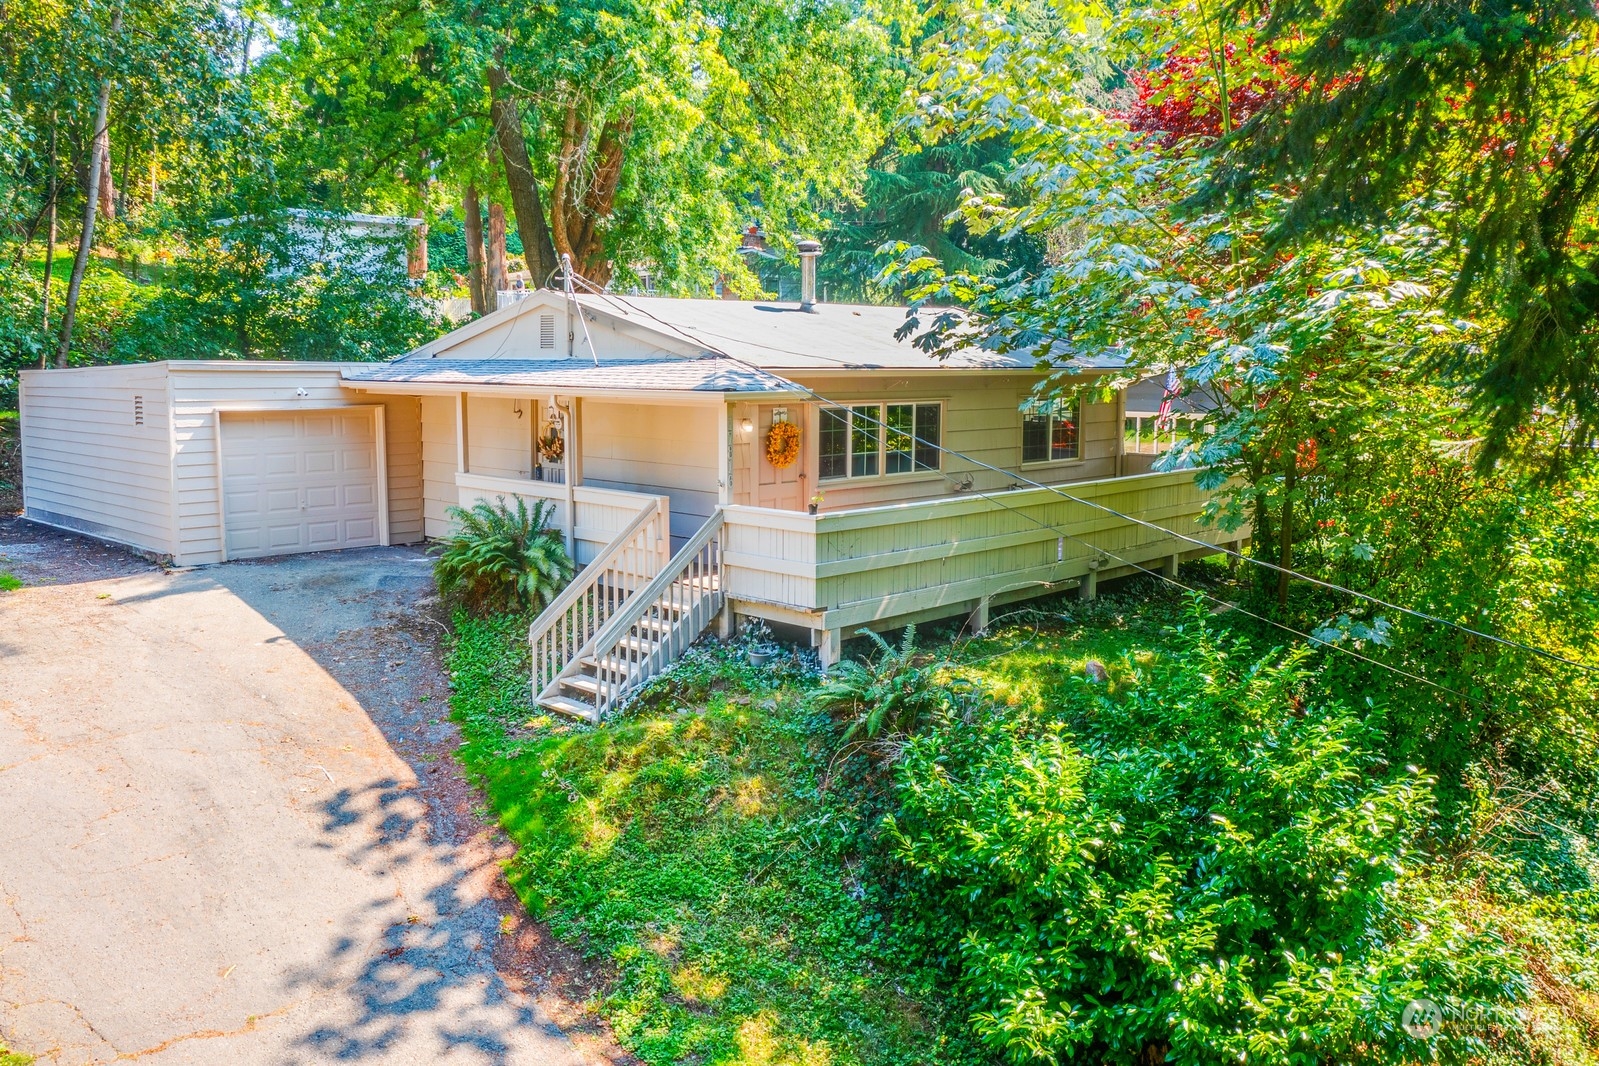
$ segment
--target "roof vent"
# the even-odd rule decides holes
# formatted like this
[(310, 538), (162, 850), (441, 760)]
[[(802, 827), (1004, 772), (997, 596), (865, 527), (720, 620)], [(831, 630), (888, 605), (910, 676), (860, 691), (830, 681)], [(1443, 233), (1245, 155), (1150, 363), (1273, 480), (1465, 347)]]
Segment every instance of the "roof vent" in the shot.
[(816, 302), (816, 262), (823, 250), (820, 242), (813, 240), (800, 240), (796, 246), (800, 258), (801, 272), (800, 310), (813, 313)]
[(541, 314), (539, 320), (539, 348), (545, 350), (552, 350), (556, 347), (555, 314)]

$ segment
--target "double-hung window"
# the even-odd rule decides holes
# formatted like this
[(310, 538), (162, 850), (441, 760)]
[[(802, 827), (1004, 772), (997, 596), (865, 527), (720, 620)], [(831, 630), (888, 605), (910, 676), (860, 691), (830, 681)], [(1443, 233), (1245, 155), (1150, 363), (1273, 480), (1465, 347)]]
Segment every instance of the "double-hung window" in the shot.
[(888, 404), (864, 404), (822, 409), (819, 439), (819, 476), (823, 479), (860, 478), (940, 469), (942, 410), (940, 403), (892, 403)]
[(1031, 404), (1023, 409), (1022, 458), (1023, 463), (1038, 463), (1079, 458), (1081, 451), (1080, 429), (1081, 423), (1081, 405), (1079, 401), (1058, 400)]

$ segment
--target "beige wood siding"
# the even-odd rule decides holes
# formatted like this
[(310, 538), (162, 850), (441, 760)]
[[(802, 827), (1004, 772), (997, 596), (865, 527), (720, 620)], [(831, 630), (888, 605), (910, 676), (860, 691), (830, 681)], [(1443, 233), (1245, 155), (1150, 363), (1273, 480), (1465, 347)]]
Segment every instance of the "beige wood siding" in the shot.
[[(388, 519), (390, 544), (416, 544), (424, 538), (423, 499), (423, 464), (421, 426), (421, 401), (415, 397), (384, 397), (389, 515)], [(363, 397), (368, 402), (378, 397)]]
[(636, 492), (667, 495), (670, 499), (671, 531), (675, 542), (691, 536), (713, 514), (719, 499), (717, 442), (721, 419), (720, 405), (646, 405), (584, 400), (580, 411), (583, 484)]
[(22, 372), (20, 389), (25, 513), (37, 521), (73, 529), (163, 555), (173, 555), (171, 424), (165, 365), (147, 365)]
[[(831, 400), (841, 403), (885, 403), (940, 402), (943, 406), (943, 446), (1003, 471), (1018, 472), (1033, 480), (1054, 484), (1115, 477), (1120, 443), (1118, 403), (1084, 403), (1081, 459), (1021, 466), (1022, 422), (1020, 408), (1029, 395), (1035, 376), (988, 372), (897, 375), (891, 371), (875, 371), (869, 376), (789, 376)], [(958, 495), (954, 480), (970, 476), (974, 490), (988, 492), (1011, 488), (1016, 479), (945, 454), (942, 473), (925, 472), (864, 478), (817, 480), (815, 475), (818, 453), (816, 404), (812, 404), (805, 421), (804, 471), (808, 479), (805, 497), (819, 490), (824, 494), (823, 512)], [(735, 436), (734, 502), (752, 504), (762, 456), (758, 429), (748, 441)], [(734, 418), (753, 417), (754, 405), (738, 404)]]
[(472, 394), (468, 396), (468, 470), (475, 474), (514, 479), (531, 479), (534, 462), (534, 437), (543, 404), (536, 400)]
[(455, 396), (425, 396), (420, 399), (421, 417), (421, 467), (423, 502), (423, 531), (426, 538), (442, 537), (450, 532), (450, 524), (447, 507), (458, 504), (458, 491), (456, 486), (457, 462), (456, 401)]

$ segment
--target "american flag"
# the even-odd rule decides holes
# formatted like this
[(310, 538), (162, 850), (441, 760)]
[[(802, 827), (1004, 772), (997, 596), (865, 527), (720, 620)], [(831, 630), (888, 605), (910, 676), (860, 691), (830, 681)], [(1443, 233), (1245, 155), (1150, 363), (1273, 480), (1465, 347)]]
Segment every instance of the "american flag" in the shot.
[(1163, 397), (1158, 412), (1156, 426), (1157, 432), (1171, 428), (1174, 422), (1172, 407), (1172, 403), (1178, 388), (1178, 379), (1175, 367), (1170, 367), (1168, 371), (1165, 382)]

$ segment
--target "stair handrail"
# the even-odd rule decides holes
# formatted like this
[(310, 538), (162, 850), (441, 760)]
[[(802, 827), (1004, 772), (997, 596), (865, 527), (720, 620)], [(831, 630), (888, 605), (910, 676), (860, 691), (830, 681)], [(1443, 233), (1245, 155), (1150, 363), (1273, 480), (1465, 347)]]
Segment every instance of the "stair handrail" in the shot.
[[(597, 661), (595, 675), (598, 683), (595, 706), (595, 716), (601, 714), (629, 689), (642, 681), (636, 675), (622, 676), (615, 666), (607, 662), (643, 616), (692, 565), (724, 524), (725, 516), (723, 509), (719, 507), (702, 526), (688, 538), (649, 582), (624, 601), (583, 647), (577, 651), (566, 668), (557, 675), (540, 694), (540, 698), (558, 688), (561, 679), (577, 671), (580, 661), (591, 656)], [(719, 571), (720, 551), (716, 549), (711, 567)], [(719, 588), (713, 596), (719, 606), (722, 599)]]
[[(578, 649), (586, 643), (620, 605), (637, 592), (630, 589), (622, 600), (611, 603), (596, 597), (581, 629), (582, 640), (575, 639), (577, 632), (563, 632), (563, 626), (581, 599), (593, 593), (601, 580), (618, 569), (617, 564), (627, 550), (642, 550), (646, 565), (656, 563), (649, 573), (639, 572), (633, 576), (649, 581), (655, 576), (670, 557), (667, 500), (660, 496), (643, 507), (638, 513), (530, 624), (528, 637), (532, 662), (532, 681), (535, 694), (539, 693), (577, 657)], [(660, 527), (655, 531), (656, 550), (650, 551), (638, 543), (639, 534), (657, 519)]]

